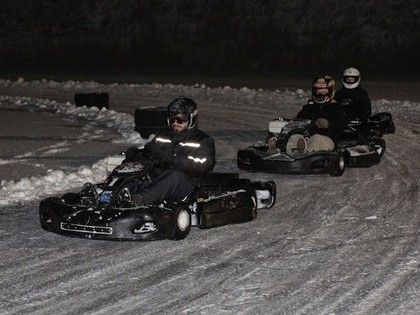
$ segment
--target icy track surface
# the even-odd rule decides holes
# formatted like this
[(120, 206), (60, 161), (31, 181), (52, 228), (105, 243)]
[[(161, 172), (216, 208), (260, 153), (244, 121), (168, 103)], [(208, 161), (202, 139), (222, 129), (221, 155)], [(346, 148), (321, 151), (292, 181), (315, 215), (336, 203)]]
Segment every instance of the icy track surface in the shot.
[[(16, 111), (31, 112), (47, 124), (56, 119), (77, 127), (70, 134), (51, 137), (37, 141), (21, 146), (21, 140), (5, 136), (7, 122), (2, 122), (0, 140), (7, 144), (0, 155), (1, 182), (0, 189), (0, 247), (2, 254), (0, 262), (0, 314), (347, 314), (418, 314), (420, 307), (420, 261), (419, 158), (420, 104), (406, 100), (394, 101), (383, 99), (373, 99), (373, 112), (392, 112), (397, 133), (385, 136), (387, 147), (381, 163), (370, 168), (347, 169), (342, 177), (277, 175), (260, 173), (250, 174), (236, 170), (236, 151), (264, 138), (268, 121), (277, 116), (292, 117), (309, 98), (309, 91), (284, 89), (276, 91), (252, 90), (247, 88), (235, 89), (229, 87), (209, 88), (201, 84), (186, 86), (166, 84), (102, 84), (91, 82), (19, 81), (0, 80), (0, 114)], [(277, 204), (270, 210), (261, 210), (253, 222), (204, 230), (193, 229), (188, 237), (183, 241), (129, 242), (111, 242), (68, 238), (43, 231), (39, 226), (38, 205), (42, 198), (68, 190), (75, 191), (86, 181), (101, 181), (106, 174), (104, 158), (133, 143), (140, 145), (147, 141), (134, 133), (134, 109), (141, 106), (165, 106), (178, 95), (187, 95), (199, 103), (199, 127), (217, 139), (217, 171), (226, 172), (238, 171), (242, 177), (276, 180), (278, 190)], [(73, 95), (78, 92), (109, 92), (111, 111), (73, 107)], [(12, 165), (16, 169), (12, 180), (3, 178)]]

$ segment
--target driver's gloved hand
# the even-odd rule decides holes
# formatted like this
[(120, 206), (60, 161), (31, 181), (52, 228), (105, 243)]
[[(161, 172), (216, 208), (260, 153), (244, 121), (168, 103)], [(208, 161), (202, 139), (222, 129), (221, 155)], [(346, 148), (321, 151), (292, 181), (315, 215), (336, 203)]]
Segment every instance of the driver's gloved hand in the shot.
[(266, 142), (267, 142), (268, 152), (269, 153), (276, 153), (278, 152), (277, 145), (277, 138), (274, 136), (270, 136), (272, 137), (267, 137)]
[(314, 123), (315, 123), (316, 126), (321, 129), (327, 129), (329, 126), (329, 121), (327, 119), (323, 118), (317, 118)]
[(125, 152), (126, 160), (130, 161), (135, 160), (135, 159), (140, 157), (142, 154), (141, 155), (142, 150), (135, 146), (131, 146), (133, 147), (129, 147)]
[(147, 153), (150, 158), (157, 163), (162, 165), (167, 164), (173, 159), (173, 152), (169, 150), (166, 149), (168, 148), (162, 148), (158, 146), (153, 146), (155, 147), (149, 147)]

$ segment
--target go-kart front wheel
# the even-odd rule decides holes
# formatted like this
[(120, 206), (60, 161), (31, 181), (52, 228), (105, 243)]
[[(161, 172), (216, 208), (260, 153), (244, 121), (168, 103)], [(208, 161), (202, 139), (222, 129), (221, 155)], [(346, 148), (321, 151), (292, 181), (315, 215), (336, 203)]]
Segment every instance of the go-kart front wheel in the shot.
[(174, 229), (174, 234), (171, 239), (175, 240), (179, 240), (183, 239), (189, 234), (191, 226), (191, 212), (186, 206), (182, 207), (183, 206), (177, 206), (174, 211), (173, 221)]
[(338, 177), (343, 175), (345, 168), (345, 158), (343, 154), (344, 153), (339, 153), (339, 154), (333, 166), (333, 168), (331, 172), (330, 173), (331, 176)]

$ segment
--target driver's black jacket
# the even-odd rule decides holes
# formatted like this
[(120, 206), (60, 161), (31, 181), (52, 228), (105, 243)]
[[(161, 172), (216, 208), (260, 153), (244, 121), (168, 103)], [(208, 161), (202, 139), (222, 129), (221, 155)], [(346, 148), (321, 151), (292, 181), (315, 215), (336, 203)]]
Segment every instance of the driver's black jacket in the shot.
[(323, 129), (319, 128), (314, 131), (315, 133), (327, 136), (336, 144), (340, 137), (343, 132), (346, 125), (345, 116), (342, 107), (334, 101), (329, 102), (325, 103), (316, 103), (311, 100), (308, 104), (304, 105), (297, 115), (297, 118), (310, 119), (314, 121), (318, 118), (325, 118), (329, 124), (328, 128)]
[(349, 120), (357, 118), (361, 121), (366, 122), (371, 115), (372, 110), (371, 107), (371, 101), (367, 93), (360, 85), (353, 89), (348, 89), (343, 86), (340, 90), (336, 91), (335, 95), (335, 99), (343, 108), (347, 117)]
[(197, 182), (202, 176), (213, 168), (215, 161), (215, 144), (214, 139), (197, 128), (194, 128), (181, 133), (174, 133), (172, 130), (165, 134), (158, 135), (150, 142), (144, 146), (143, 154), (157, 160), (163, 170), (177, 170), (185, 173), (193, 182)]
[(153, 160), (155, 166), (149, 175), (151, 180), (150, 183), (145, 186), (140, 185), (131, 189), (132, 199), (138, 205), (158, 204), (163, 201), (167, 201), (171, 202), (184, 199), (192, 193), (200, 179), (213, 168), (215, 161), (215, 144), (213, 138), (196, 128), (179, 133), (170, 132), (157, 136), (150, 142), (145, 145), (144, 149), (140, 150), (135, 147), (128, 148), (126, 161), (141, 160), (145, 157), (149, 160)]

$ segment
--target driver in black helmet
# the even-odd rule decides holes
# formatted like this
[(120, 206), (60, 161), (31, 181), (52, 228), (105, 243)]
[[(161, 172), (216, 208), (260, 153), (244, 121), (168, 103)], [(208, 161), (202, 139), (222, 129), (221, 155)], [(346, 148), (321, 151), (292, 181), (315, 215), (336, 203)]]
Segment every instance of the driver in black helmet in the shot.
[[(197, 105), (192, 99), (185, 97), (178, 97), (169, 104), (168, 109), (168, 132), (165, 134), (158, 135), (150, 142), (146, 144), (142, 154), (156, 161), (159, 166), (159, 171), (152, 180), (151, 184), (139, 192), (132, 193), (131, 198), (136, 206), (155, 205), (160, 203), (165, 200), (170, 202), (183, 199), (188, 196), (194, 191), (195, 187), (204, 174), (210, 171), (214, 165), (215, 161), (215, 146), (214, 139), (205, 133), (198, 129), (197, 124), (198, 112)], [(128, 158), (133, 158), (129, 156), (133, 153), (128, 153)]]

